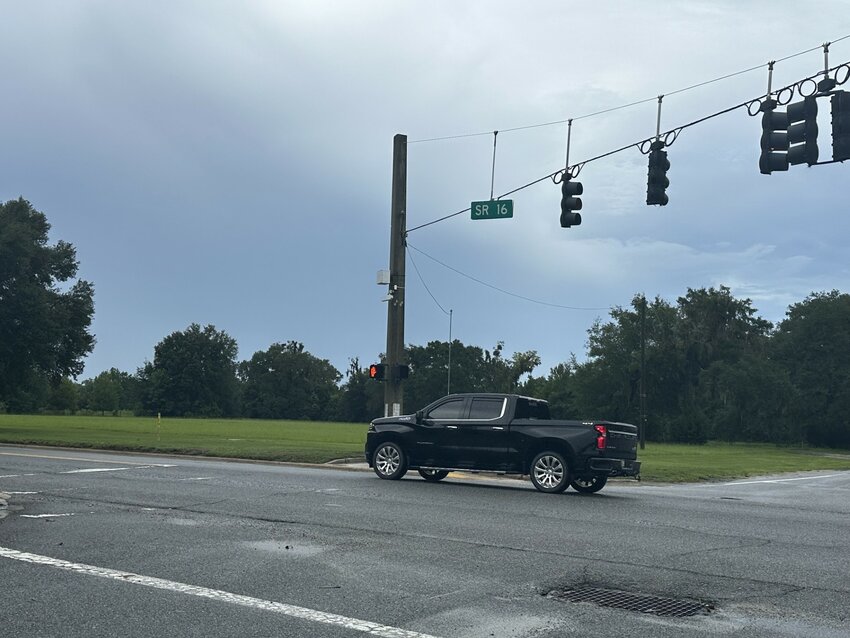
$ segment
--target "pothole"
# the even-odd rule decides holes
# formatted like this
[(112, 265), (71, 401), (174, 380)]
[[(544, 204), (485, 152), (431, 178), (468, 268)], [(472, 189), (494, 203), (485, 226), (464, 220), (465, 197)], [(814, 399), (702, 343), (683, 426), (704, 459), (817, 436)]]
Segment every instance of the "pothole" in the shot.
[(544, 594), (549, 598), (565, 602), (585, 602), (604, 607), (614, 608), (665, 617), (687, 617), (707, 614), (715, 609), (714, 605), (702, 602), (682, 599), (667, 598), (651, 595), (585, 586), (552, 590)]

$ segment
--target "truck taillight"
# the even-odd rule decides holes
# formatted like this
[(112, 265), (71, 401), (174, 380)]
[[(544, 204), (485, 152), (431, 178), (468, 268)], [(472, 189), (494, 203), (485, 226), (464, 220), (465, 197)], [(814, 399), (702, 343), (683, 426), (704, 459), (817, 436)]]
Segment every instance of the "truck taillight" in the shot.
[(594, 428), (597, 433), (596, 440), (596, 445), (597, 449), (602, 450), (606, 449), (607, 435), (607, 427), (604, 425), (595, 425)]

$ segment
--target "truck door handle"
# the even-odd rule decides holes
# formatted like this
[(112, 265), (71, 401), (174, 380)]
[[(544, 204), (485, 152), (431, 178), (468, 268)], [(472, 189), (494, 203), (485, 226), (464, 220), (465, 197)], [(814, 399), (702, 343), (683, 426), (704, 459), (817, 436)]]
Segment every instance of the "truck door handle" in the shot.
[(505, 428), (502, 426), (492, 426), (492, 429), (495, 430), (503, 431)]
[(447, 429), (452, 429), (456, 430), (458, 426), (454, 425), (446, 425)]

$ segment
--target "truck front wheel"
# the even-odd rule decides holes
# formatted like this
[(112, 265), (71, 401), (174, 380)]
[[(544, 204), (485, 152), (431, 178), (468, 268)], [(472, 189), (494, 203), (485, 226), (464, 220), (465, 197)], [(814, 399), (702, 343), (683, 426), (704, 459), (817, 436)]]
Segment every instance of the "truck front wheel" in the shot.
[(606, 485), (608, 478), (606, 475), (597, 475), (578, 477), (570, 482), (570, 486), (577, 491), (581, 493), (595, 493), (601, 490)]
[(535, 488), (542, 492), (549, 493), (562, 493), (570, 483), (570, 478), (568, 465), (563, 455), (554, 451), (543, 451), (532, 460), (530, 471), (530, 477)]
[(399, 445), (393, 442), (386, 442), (379, 445), (374, 454), (373, 461), (374, 472), (382, 479), (393, 480), (400, 479), (407, 471), (407, 461), (404, 452)]

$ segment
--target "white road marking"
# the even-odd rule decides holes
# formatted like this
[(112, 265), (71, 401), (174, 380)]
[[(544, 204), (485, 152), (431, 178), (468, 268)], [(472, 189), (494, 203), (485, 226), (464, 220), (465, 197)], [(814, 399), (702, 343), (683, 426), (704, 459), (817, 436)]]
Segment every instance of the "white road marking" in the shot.
[(101, 472), (126, 471), (125, 470), (135, 469), (137, 468), (121, 467), (116, 468), (96, 468), (80, 469), (60, 472), (60, 474), (90, 473)]
[(195, 478), (186, 478), (176, 479), (176, 481), (198, 481), (213, 480), (213, 477), (197, 477)]
[(832, 474), (828, 475), (824, 475), (801, 477), (778, 479), (768, 479), (748, 481), (725, 483), (724, 485), (728, 486), (743, 485), (756, 484), (777, 483), (797, 481), (821, 479), (841, 476), (841, 474)]
[(13, 495), (29, 495), (38, 494), (41, 492), (35, 491), (9, 491), (8, 494)]
[(38, 565), (48, 566), (72, 572), (124, 582), (128, 582), (157, 589), (176, 592), (267, 611), (278, 613), (303, 620), (338, 626), (385, 638), (437, 638), (430, 635), (367, 621), (277, 602), (152, 577), (53, 558), (6, 548), (0, 546), (0, 557)]
[(175, 465), (155, 464), (150, 464), (146, 465), (137, 465), (133, 467), (102, 468), (90, 468), (58, 472), (62, 474), (89, 473), (102, 472), (123, 471), (142, 469), (147, 469), (161, 467), (175, 467)]
[(0, 452), (0, 456), (11, 456), (46, 459), (59, 460), (67, 460), (84, 462), (126, 465), (169, 467), (173, 467), (174, 465), (151, 464), (142, 462), (120, 461), (93, 458), (67, 457), (55, 455), (36, 454), (28, 453)]
[(31, 473), (29, 474), (24, 474), (4, 475), (0, 476), (0, 479), (7, 478), (16, 478), (24, 476), (32, 476), (36, 475)]
[(49, 518), (64, 517), (73, 516), (73, 513), (62, 513), (58, 514), (49, 514), (33, 515), (23, 514), (19, 517), (26, 518), (31, 518), (35, 519), (42, 518)]

